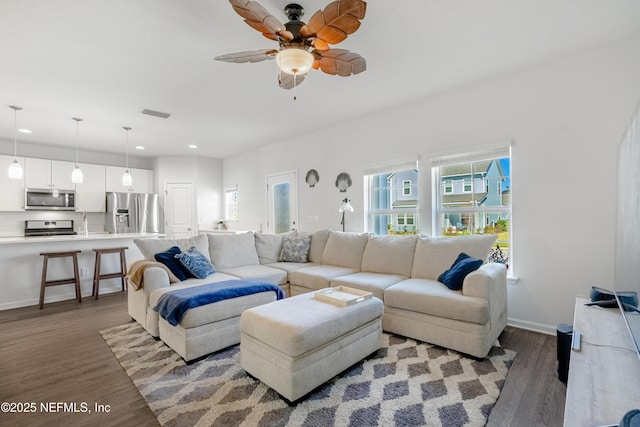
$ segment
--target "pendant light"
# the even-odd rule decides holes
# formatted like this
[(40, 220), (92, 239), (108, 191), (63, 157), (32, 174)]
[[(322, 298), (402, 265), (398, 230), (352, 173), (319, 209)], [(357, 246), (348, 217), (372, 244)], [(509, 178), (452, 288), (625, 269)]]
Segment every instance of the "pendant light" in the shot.
[(132, 177), (129, 170), (128, 155), (128, 149), (129, 143), (128, 138), (129, 132), (131, 129), (131, 127), (123, 127), (123, 128), (126, 132), (126, 169), (124, 173), (122, 178), (122, 182), (123, 186), (131, 187), (132, 183)]
[(21, 107), (12, 105), (8, 107), (14, 110), (14, 159), (10, 166), (8, 170), (8, 175), (10, 179), (21, 180), (23, 176), (23, 171), (21, 166), (17, 159), (17, 111), (22, 109)]
[(73, 183), (78, 184), (83, 182), (83, 175), (82, 171), (79, 166), (78, 161), (78, 132), (79, 122), (83, 120), (82, 118), (74, 117), (72, 118), (76, 123), (76, 156), (75, 167), (72, 172), (71, 178)]

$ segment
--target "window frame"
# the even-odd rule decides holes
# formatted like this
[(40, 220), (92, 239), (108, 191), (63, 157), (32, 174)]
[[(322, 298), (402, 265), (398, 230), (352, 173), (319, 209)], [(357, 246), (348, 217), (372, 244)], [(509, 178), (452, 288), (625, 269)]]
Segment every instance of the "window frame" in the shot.
[[(431, 162), (432, 192), (432, 236), (443, 236), (443, 219), (446, 214), (460, 214), (461, 223), (463, 217), (468, 218), (476, 228), (485, 228), (490, 215), (499, 215), (498, 221), (504, 219), (503, 214), (507, 214), (509, 223), (508, 229), (509, 233), (508, 247), (509, 251), (509, 276), (513, 277), (514, 254), (513, 249), (513, 207), (511, 202), (506, 206), (492, 206), (442, 207), (443, 195), (457, 194), (453, 192), (447, 192), (445, 184), (451, 180), (442, 181), (440, 173), (443, 166), (494, 159), (509, 158), (509, 173), (504, 177), (509, 179), (508, 189), (511, 197), (513, 191), (512, 148), (511, 141), (497, 143), (486, 147), (434, 155)], [(490, 187), (489, 178), (485, 176), (480, 178), (483, 187), (481, 193), (488, 193)], [(461, 194), (475, 194), (473, 175), (471, 180), (472, 192), (464, 192)], [(478, 220), (477, 224), (473, 223), (474, 217)], [(498, 189), (500, 195), (505, 190)], [(476, 200), (474, 195), (471, 200)]]
[[(376, 164), (365, 166), (364, 175), (364, 215), (365, 231), (381, 234), (384, 225), (374, 218), (387, 216), (386, 222), (387, 227), (384, 235), (406, 234), (407, 230), (397, 230), (399, 215), (411, 214), (415, 217), (410, 233), (419, 234), (419, 226), (418, 222), (420, 201), (418, 185), (420, 170), (419, 172), (418, 156), (380, 164)], [(374, 185), (374, 179), (380, 175), (387, 174), (392, 175), (396, 173), (413, 169), (416, 173), (416, 180), (403, 180), (393, 186), (383, 187)], [(384, 190), (388, 190), (389, 206), (385, 209), (373, 208), (375, 196), (374, 191)], [(401, 198), (415, 196), (415, 206), (392, 207), (393, 194)], [(405, 194), (406, 182), (408, 182), (409, 194)], [(404, 218), (405, 224), (400, 227), (406, 227), (406, 218)]]
[[(238, 222), (238, 186), (236, 185), (231, 186), (225, 187), (224, 192), (224, 222)], [(228, 196), (235, 193), (234, 199), (236, 200), (232, 203), (229, 202)]]

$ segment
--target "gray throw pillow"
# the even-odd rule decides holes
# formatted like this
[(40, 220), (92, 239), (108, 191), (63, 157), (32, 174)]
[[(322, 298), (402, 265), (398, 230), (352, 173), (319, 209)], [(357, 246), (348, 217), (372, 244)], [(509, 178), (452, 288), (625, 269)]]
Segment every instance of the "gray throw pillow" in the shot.
[(311, 241), (311, 237), (307, 235), (305, 236), (294, 236), (286, 235), (283, 240), (283, 244), (279, 259), (282, 262), (288, 262), (305, 263), (307, 262)]

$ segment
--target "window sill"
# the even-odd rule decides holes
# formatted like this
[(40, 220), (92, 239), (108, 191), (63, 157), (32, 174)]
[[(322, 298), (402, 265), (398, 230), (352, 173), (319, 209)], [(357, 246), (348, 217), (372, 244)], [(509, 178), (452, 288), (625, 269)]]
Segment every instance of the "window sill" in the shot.
[(518, 277), (510, 276), (508, 276), (507, 279), (507, 284), (510, 285), (515, 285), (518, 283), (519, 279)]

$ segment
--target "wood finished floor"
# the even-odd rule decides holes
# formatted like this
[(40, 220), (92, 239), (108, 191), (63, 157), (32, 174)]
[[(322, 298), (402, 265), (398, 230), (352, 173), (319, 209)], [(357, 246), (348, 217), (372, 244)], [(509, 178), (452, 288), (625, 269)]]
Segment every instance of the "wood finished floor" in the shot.
[[(77, 402), (86, 402), (92, 410), (94, 403), (111, 406), (109, 413), (44, 413), (14, 414), (0, 413), (0, 426), (112, 426), (125, 427), (158, 426), (155, 417), (98, 332), (103, 329), (131, 321), (126, 308), (126, 294), (118, 293), (99, 297), (98, 301), (87, 298), (80, 305), (74, 301), (46, 304), (44, 310), (38, 310), (37, 306), (4, 311), (0, 311), (0, 402)], [(511, 369), (500, 397), (492, 412), (488, 426), (562, 426), (566, 388), (557, 378), (555, 337), (508, 327), (499, 339), (503, 347), (517, 351), (518, 355)]]

